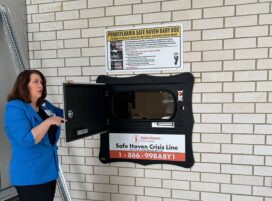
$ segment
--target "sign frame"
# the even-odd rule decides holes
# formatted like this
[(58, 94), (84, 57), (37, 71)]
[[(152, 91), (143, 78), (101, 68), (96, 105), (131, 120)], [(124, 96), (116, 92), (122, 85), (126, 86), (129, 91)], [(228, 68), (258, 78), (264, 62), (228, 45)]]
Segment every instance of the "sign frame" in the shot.
[(112, 74), (125, 73), (143, 71), (143, 72), (150, 71), (155, 71), (160, 72), (163, 70), (171, 70), (179, 72), (183, 69), (184, 65), (183, 60), (183, 25), (180, 23), (166, 23), (162, 24), (141, 26), (120, 28), (110, 28), (105, 30), (105, 49), (106, 67), (107, 73)]

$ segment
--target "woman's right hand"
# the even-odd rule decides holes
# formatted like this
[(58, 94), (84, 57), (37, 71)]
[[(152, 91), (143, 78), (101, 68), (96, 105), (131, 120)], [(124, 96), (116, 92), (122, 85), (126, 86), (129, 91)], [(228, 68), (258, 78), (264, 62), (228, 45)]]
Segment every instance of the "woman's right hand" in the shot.
[(40, 142), (43, 138), (44, 136), (47, 132), (50, 127), (50, 126), (54, 125), (58, 126), (62, 125), (60, 124), (66, 121), (64, 118), (55, 115), (53, 116), (52, 116), (43, 121), (42, 123), (37, 126), (33, 128), (32, 129), (31, 131), (34, 137), (35, 143), (36, 144)]
[(49, 121), (50, 126), (53, 125), (59, 126), (66, 121), (64, 118), (57, 116), (52, 116), (46, 120)]

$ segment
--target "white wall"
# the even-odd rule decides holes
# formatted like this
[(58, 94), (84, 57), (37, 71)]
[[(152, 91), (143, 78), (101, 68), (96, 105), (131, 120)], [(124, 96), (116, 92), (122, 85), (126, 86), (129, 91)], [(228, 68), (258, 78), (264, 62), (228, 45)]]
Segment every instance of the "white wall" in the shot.
[(75, 1), (61, 0), (27, 0), (30, 67), (39, 69), (47, 76), (49, 99), (57, 104), (62, 104), (62, 91), (61, 82), (67, 79), (78, 81), (95, 81), (97, 76), (105, 73), (104, 31), (106, 27), (126, 26), (171, 22), (182, 22), (184, 26), (184, 58), (185, 66), (183, 72), (192, 72), (196, 79), (193, 92), (193, 109), (195, 121), (193, 136), (193, 147), (196, 163), (190, 170), (170, 165), (157, 165), (143, 166), (132, 163), (113, 163), (107, 166), (98, 161), (99, 145), (99, 135), (70, 143), (65, 143), (64, 134), (61, 139), (59, 152), (64, 172), (73, 200), (142, 201), (170, 201), (193, 200), (220, 201), (272, 201), (272, 92), (272, 3), (268, 0), (134, 0), (79, 0)]

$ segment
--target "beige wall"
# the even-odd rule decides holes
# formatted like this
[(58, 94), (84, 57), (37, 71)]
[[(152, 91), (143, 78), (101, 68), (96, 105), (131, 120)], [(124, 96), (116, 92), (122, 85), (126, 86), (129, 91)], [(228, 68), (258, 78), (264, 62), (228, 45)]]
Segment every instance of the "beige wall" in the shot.
[(184, 68), (182, 72), (192, 72), (196, 79), (193, 91), (193, 109), (195, 121), (193, 133), (193, 147), (196, 164), (190, 169), (164, 164), (143, 166), (132, 163), (115, 163), (104, 165), (98, 161), (99, 143), (99, 135), (70, 143), (65, 143), (64, 134), (60, 142), (59, 154), (73, 200), (142, 201), (179, 201), (186, 200), (225, 201), (272, 201), (272, 195), (272, 74), (272, 3), (268, 0), (129, 0), (81, 0), (77, 1), (59, 0), (26, 0), (28, 18), (30, 67), (43, 71), (48, 81), (49, 99), (57, 104), (62, 104), (62, 91), (61, 82), (67, 79), (78, 81), (95, 81), (97, 76), (106, 73), (105, 67), (104, 32), (106, 27), (127, 26), (171, 22), (181, 22), (184, 26)]

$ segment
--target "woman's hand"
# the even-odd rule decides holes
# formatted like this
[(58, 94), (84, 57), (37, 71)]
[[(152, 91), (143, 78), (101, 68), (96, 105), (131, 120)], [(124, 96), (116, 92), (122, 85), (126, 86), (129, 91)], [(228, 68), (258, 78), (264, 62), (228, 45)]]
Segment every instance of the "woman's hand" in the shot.
[(62, 83), (70, 84), (73, 84), (75, 82), (72, 80), (67, 80)]
[(34, 137), (35, 143), (35, 144), (39, 143), (47, 132), (51, 125), (53, 125), (60, 126), (61, 124), (62, 123), (66, 121), (64, 118), (60, 117), (55, 115), (48, 118), (37, 126), (33, 128), (32, 129), (31, 131)]
[(66, 121), (64, 118), (57, 116), (53, 116), (47, 119), (48, 123), (49, 121), (50, 126), (53, 125), (59, 126)]

